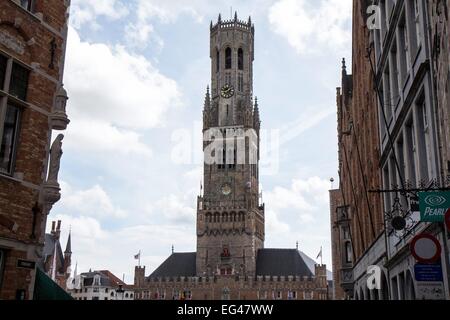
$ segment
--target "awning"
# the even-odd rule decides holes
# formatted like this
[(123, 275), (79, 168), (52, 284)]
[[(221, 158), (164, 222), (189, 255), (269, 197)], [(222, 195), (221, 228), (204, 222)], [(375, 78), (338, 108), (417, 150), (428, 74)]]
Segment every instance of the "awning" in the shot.
[(43, 272), (38, 268), (36, 268), (36, 278), (34, 290), (34, 300), (73, 300), (73, 298), (64, 290), (49, 277)]

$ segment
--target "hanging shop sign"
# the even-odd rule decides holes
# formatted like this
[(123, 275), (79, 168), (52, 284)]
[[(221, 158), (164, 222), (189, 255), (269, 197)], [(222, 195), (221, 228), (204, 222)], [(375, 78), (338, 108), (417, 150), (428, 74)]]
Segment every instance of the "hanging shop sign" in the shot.
[(419, 202), (421, 218), (421, 222), (443, 222), (446, 213), (450, 208), (450, 192), (419, 192)]

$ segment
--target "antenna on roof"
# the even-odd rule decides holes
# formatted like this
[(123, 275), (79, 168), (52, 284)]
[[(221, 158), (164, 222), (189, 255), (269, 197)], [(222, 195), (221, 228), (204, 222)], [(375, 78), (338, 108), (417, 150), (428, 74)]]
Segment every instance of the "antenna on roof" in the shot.
[(172, 245), (172, 255), (174, 252), (174, 245)]

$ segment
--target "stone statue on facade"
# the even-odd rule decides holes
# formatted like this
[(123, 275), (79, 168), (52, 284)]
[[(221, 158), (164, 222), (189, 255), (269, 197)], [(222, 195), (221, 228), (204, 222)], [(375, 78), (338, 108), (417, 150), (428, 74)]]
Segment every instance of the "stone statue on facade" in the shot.
[(60, 167), (60, 161), (63, 153), (62, 150), (62, 141), (64, 137), (64, 135), (63, 134), (59, 134), (53, 143), (50, 150), (50, 160), (48, 177), (47, 182), (50, 183), (58, 184), (58, 175)]

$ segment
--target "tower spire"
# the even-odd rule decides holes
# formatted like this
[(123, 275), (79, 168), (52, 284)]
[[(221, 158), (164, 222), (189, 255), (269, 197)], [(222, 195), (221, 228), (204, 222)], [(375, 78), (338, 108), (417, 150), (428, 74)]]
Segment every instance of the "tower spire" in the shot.
[(66, 254), (70, 254), (72, 253), (71, 250), (71, 231), (70, 229), (68, 239), (67, 241), (66, 248), (64, 253)]
[(342, 60), (342, 72), (345, 76), (347, 74), (346, 65), (346, 61), (344, 57)]
[(237, 10), (236, 12), (235, 10), (234, 21), (237, 22), (238, 18), (237, 14)]
[(208, 84), (207, 89), (207, 91), (205, 96), (204, 109), (207, 110), (210, 108), (211, 104), (210, 89)]

